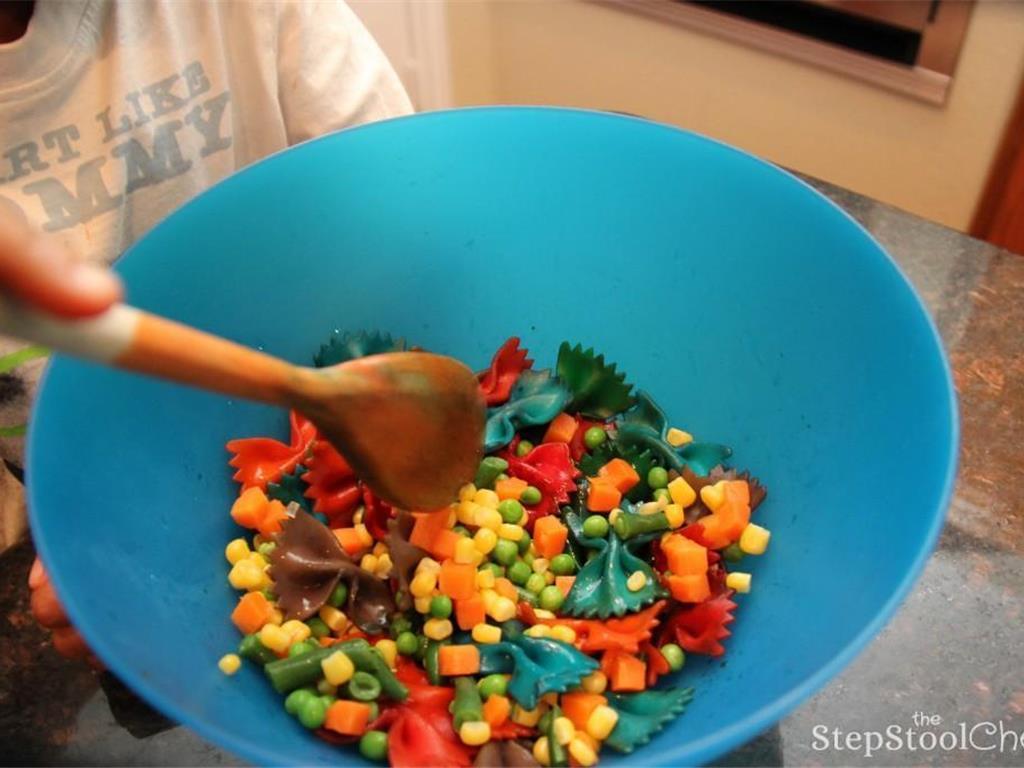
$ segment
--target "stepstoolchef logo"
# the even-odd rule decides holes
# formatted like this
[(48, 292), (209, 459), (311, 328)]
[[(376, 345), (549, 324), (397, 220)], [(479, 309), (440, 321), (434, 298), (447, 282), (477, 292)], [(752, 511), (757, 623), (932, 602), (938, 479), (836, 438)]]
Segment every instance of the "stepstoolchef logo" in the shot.
[(883, 752), (975, 752), (1024, 753), (1024, 731), (1013, 730), (1003, 720), (972, 723), (960, 722), (945, 725), (940, 715), (916, 711), (911, 718), (911, 724), (891, 724), (882, 731), (850, 731), (821, 724), (812, 727), (812, 750), (819, 752), (848, 752), (868, 758)]

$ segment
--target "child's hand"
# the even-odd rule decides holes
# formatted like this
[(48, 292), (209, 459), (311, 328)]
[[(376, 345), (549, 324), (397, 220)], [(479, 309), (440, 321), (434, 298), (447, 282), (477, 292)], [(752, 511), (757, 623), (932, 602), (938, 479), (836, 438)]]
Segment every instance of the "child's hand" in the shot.
[(54, 647), (60, 654), (73, 659), (85, 659), (97, 669), (103, 666), (91, 652), (78, 632), (71, 626), (40, 560), (36, 557), (29, 575), (29, 587), (31, 591), (31, 612), (41, 626), (50, 630)]
[(83, 317), (98, 314), (120, 299), (122, 292), (120, 280), (109, 269), (74, 259), (54, 241), (45, 240), (29, 230), (26, 226), (9, 218), (0, 218), (0, 290), (41, 309), (66, 317)]

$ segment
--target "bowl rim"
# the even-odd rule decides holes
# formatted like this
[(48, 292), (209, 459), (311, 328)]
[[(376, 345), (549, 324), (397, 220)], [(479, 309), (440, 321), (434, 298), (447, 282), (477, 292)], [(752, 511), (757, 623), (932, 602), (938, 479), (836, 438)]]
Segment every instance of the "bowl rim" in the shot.
[[(921, 540), (912, 562), (890, 597), (879, 607), (872, 618), (839, 652), (817, 670), (776, 699), (734, 723), (675, 746), (669, 745), (645, 755), (646, 747), (628, 756), (631, 764), (689, 765), (706, 763), (745, 743), (785, 717), (845, 669), (869, 644), (894, 615), (921, 574), (936, 545), (953, 496), (959, 456), (960, 419), (950, 363), (935, 321), (914, 285), (891, 255), (853, 216), (797, 175), (749, 152), (697, 132), (636, 115), (596, 109), (534, 105), (509, 105), (453, 108), (399, 116), (334, 131), (276, 151), (216, 182), (168, 214), (113, 262), (115, 269), (136, 250), (136, 244), (183, 208), (195, 204), (227, 180), (249, 173), (298, 147), (333, 139), (338, 135), (364, 131), (386, 123), (446, 119), (465, 113), (520, 113), (569, 114), (599, 119), (641, 123), (651, 129), (684, 134), (784, 176), (807, 191), (813, 203), (838, 213), (873, 246), (882, 263), (895, 272), (926, 322), (926, 327), (940, 359), (947, 404), (950, 431), (949, 452), (941, 495), (926, 535)], [(232, 733), (189, 714), (141, 675), (121, 663), (110, 651), (103, 632), (82, 613), (72, 597), (63, 604), (72, 624), (78, 628), (91, 649), (127, 686), (178, 723), (240, 757), (259, 763), (288, 764), (288, 756), (235, 737)], [(73, 595), (75, 587), (63, 578), (59, 567), (51, 569), (50, 548), (40, 531), (33, 511), (38, 501), (31, 458), (37, 444), (35, 413), (58, 355), (53, 355), (43, 370), (33, 405), (26, 442), (26, 486), (30, 526), (37, 551), (58, 594)], [(358, 758), (355, 751), (338, 756)]]

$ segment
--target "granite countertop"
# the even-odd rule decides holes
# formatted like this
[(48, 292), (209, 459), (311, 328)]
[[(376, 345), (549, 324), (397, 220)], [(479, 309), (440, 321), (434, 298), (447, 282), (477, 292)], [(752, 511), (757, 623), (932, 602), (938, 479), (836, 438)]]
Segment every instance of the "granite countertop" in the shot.
[[(1024, 258), (850, 192), (814, 180), (810, 182), (861, 221), (898, 261), (926, 302), (939, 327), (953, 365), (962, 418), (962, 445), (956, 494), (940, 544), (913, 592), (888, 627), (842, 675), (774, 728), (722, 759), (720, 765), (1024, 765), (1024, 623), (1021, 616), (1024, 588), (1024, 330)], [(28, 542), (0, 555), (0, 764), (238, 765), (238, 760), (149, 709), (108, 674), (101, 675), (58, 656), (29, 615), (25, 580), (34, 554)], [(864, 750), (833, 749), (835, 727), (849, 733), (884, 731), (891, 725), (938, 733), (961, 730), (961, 722), (968, 733), (976, 725), (978, 751), (928, 750), (928, 742), (864, 757)]]

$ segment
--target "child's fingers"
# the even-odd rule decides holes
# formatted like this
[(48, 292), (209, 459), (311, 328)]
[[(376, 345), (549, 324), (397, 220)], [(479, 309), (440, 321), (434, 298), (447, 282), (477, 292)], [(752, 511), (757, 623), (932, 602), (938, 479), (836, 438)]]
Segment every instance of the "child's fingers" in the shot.
[(62, 655), (68, 658), (83, 658), (91, 653), (79, 633), (73, 627), (67, 626), (54, 629), (52, 633), (52, 637), (54, 648)]
[(44, 627), (51, 628), (64, 627), (68, 625), (68, 620), (51, 584), (47, 581), (38, 588), (32, 590), (30, 602), (31, 611), (38, 623)]
[(48, 577), (42, 564), (40, 559), (36, 557), (32, 565), (28, 579), (28, 586), (33, 590), (38, 588), (48, 581)]

